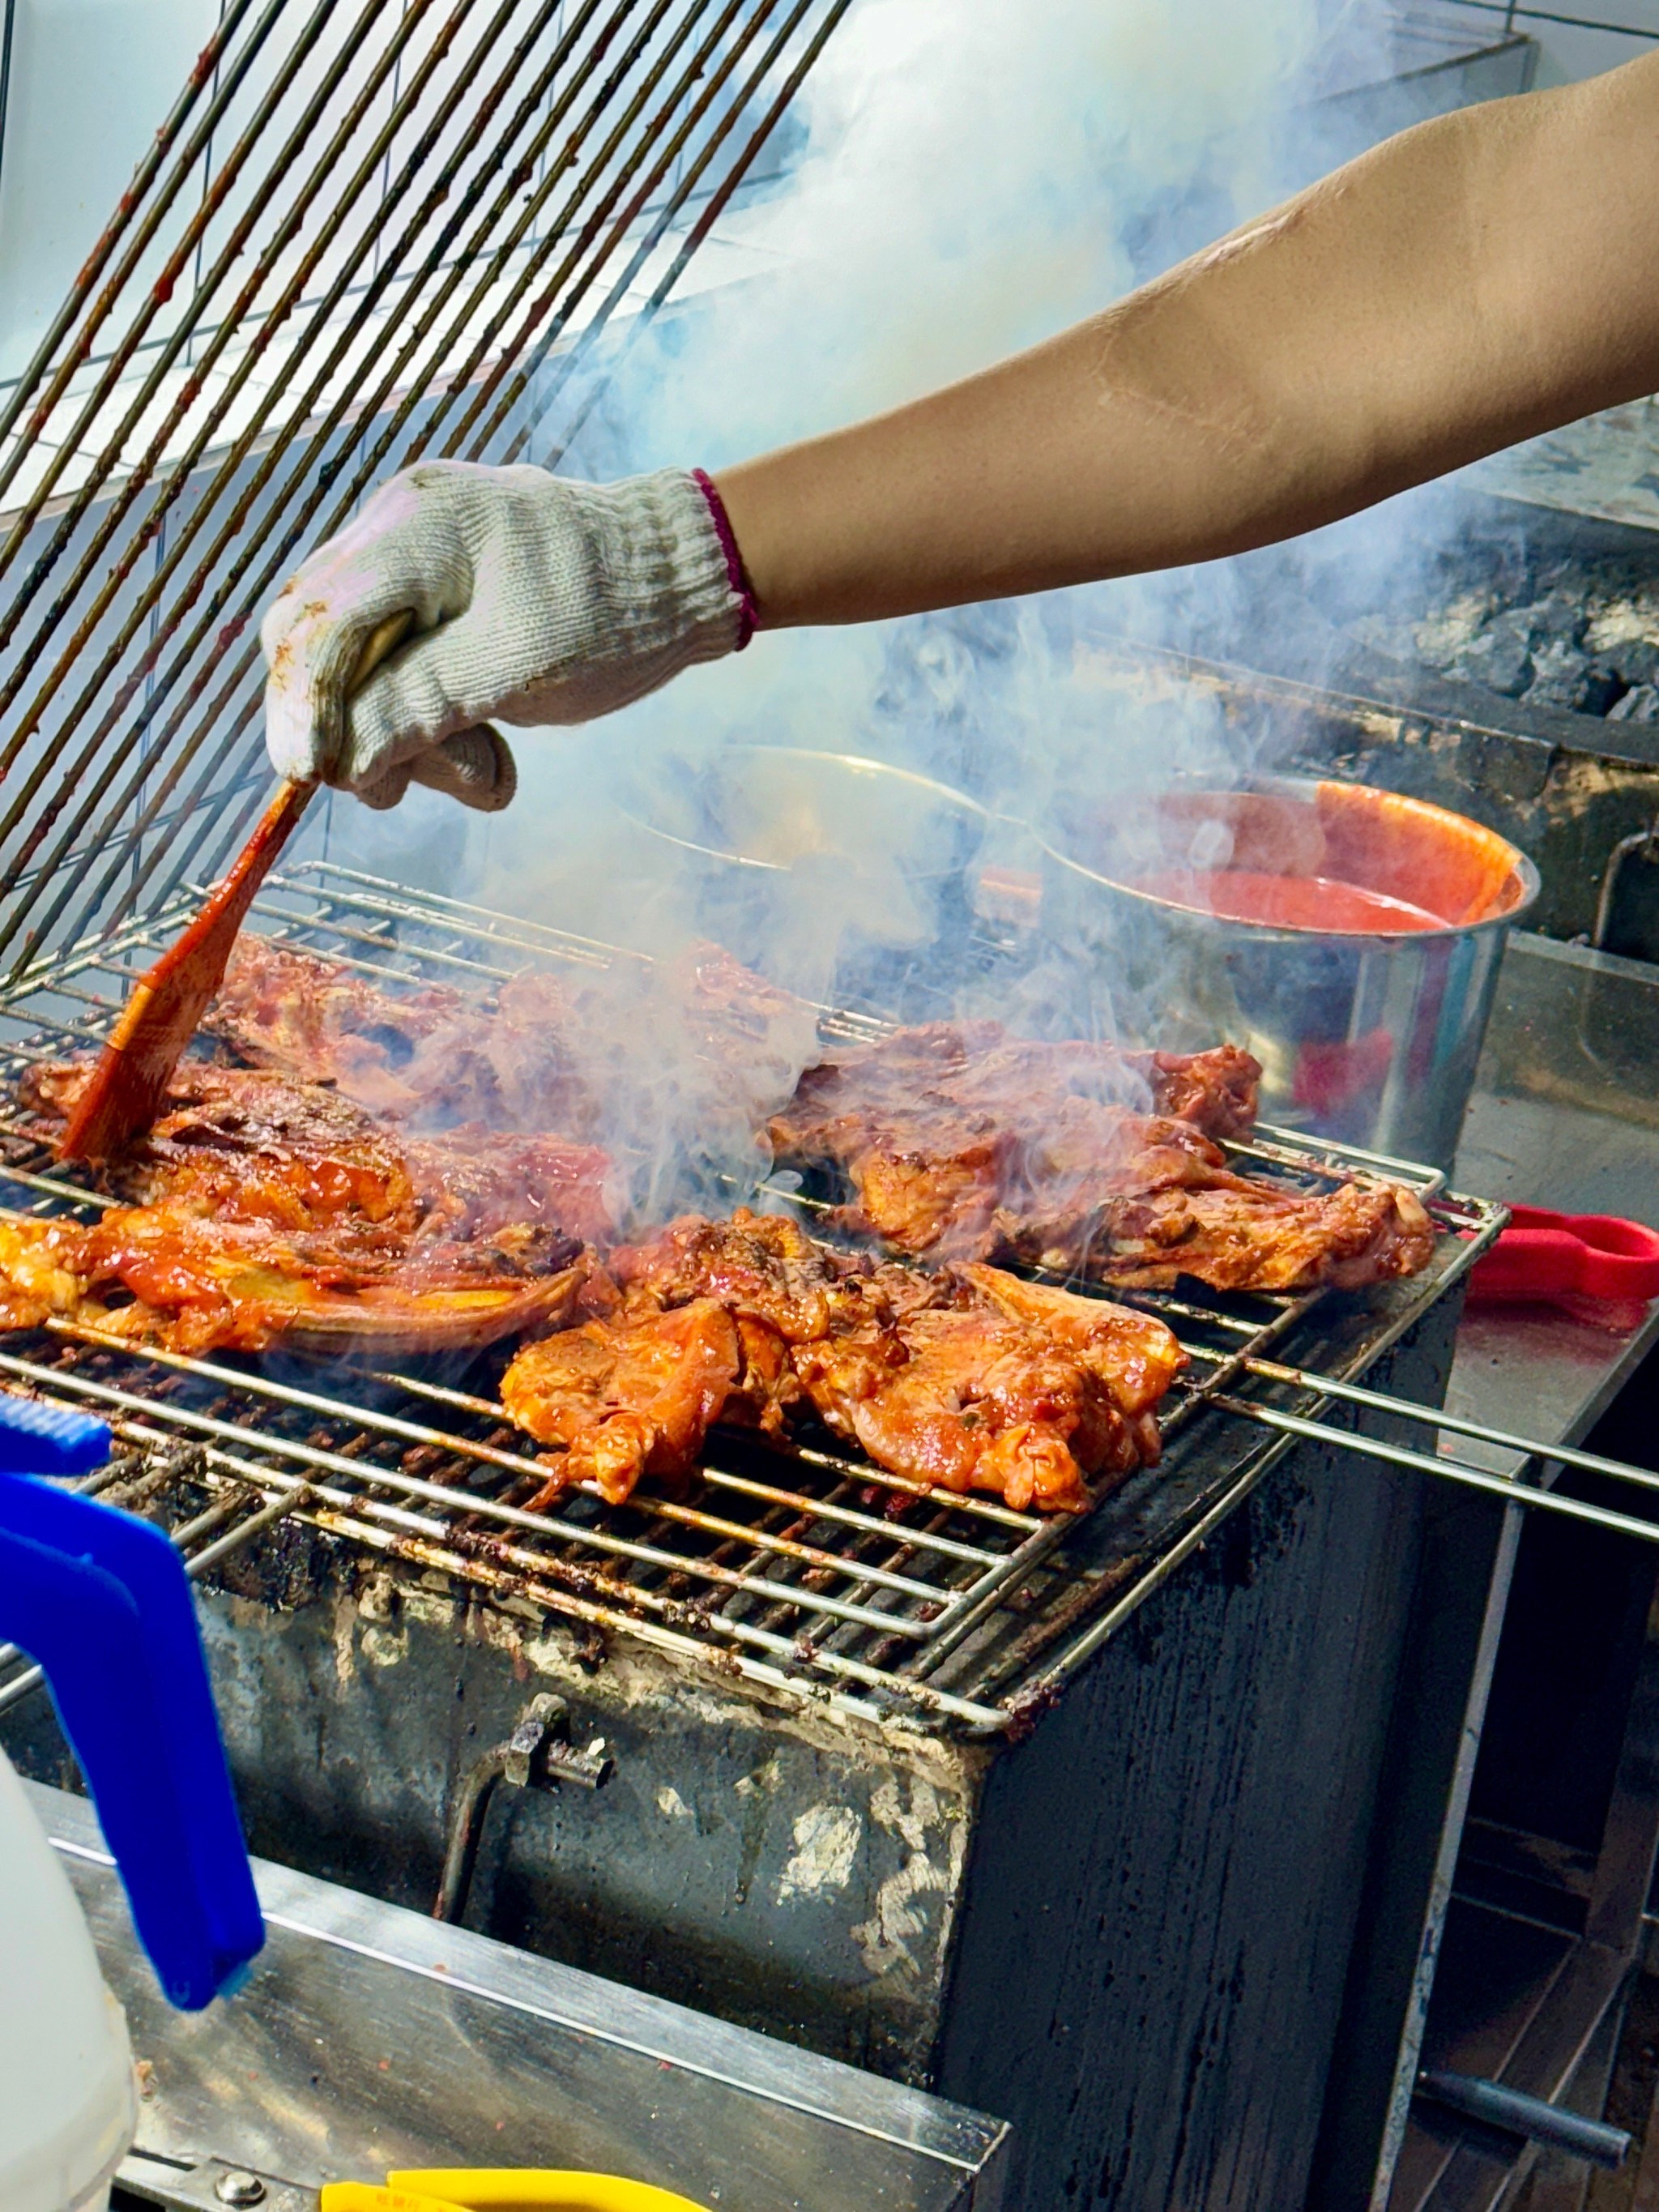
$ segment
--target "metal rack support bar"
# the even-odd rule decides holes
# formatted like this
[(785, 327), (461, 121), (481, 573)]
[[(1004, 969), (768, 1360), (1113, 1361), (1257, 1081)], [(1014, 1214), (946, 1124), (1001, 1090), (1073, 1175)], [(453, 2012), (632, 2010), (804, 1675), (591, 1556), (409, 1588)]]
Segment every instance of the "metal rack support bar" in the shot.
[[(1649, 1542), (1659, 1543), (1659, 1521), (1650, 1522), (1474, 1467), (1465, 1462), (1433, 1455), (1220, 1393), (1211, 1401), (1255, 1424), (1412, 1471), (1428, 1474), (1508, 1502), (1545, 1510)], [(1644, 1487), (1659, 1486), (1659, 1480), (1649, 1471), (1608, 1461), (1604, 1470)], [(1409, 1406), (1408, 1401), (1382, 1399), (1378, 1401), (1389, 1413), (1410, 1413), (1421, 1419), (1428, 1409)], [(1552, 1447), (1536, 1443), (1527, 1448), (1534, 1456), (1547, 1460), (1557, 1455)]]
[(1659, 1474), (1567, 1444), (1549, 1445), (1447, 1412), (1256, 1357), (1248, 1357), (1240, 1363), (1250, 1372), (1262, 1378), (1313, 1389), (1323, 1396), (1407, 1419), (1523, 1455), (1659, 1491)]

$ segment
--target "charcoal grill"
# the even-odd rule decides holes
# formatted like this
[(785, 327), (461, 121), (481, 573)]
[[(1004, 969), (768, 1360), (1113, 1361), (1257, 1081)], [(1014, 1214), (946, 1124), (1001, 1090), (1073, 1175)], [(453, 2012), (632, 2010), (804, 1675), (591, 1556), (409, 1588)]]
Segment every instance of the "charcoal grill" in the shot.
[[(1119, 1556), (1109, 1592), (1090, 1584), (1098, 1619), (1017, 1639), (1013, 1660), (991, 1625), (1038, 1570), (1064, 1575), (1074, 1523), (1012, 1510), (991, 1497), (947, 1495), (878, 1468), (825, 1440), (773, 1444), (728, 1431), (705, 1464), (702, 1497), (606, 1510), (592, 1484), (534, 1513), (516, 1502), (540, 1489), (545, 1471), (496, 1400), (420, 1369), (343, 1370), (140, 1350), (94, 1328), (64, 1322), (0, 1356), (0, 1376), (100, 1410), (138, 1459), (182, 1453), (218, 1504), (179, 1540), (203, 1571), (285, 1516), (472, 1583), (860, 1715), (994, 1735), (1020, 1725), (1038, 1677), (1051, 1689), (1112, 1634), (1260, 1481), (1293, 1438), (1339, 1443), (1347, 1450), (1644, 1537), (1659, 1538), (1644, 1521), (1515, 1481), (1477, 1463), (1332, 1429), (1324, 1417), (1336, 1405), (1380, 1412), (1501, 1450), (1539, 1452), (1528, 1440), (1368, 1390), (1353, 1380), (1457, 1283), (1502, 1227), (1502, 1208), (1447, 1193), (1438, 1172), (1266, 1127), (1224, 1148), (1240, 1166), (1296, 1189), (1385, 1174), (1418, 1190), (1441, 1233), (1431, 1268), (1379, 1298), (1328, 1371), (1297, 1364), (1293, 1354), (1322, 1295), (1221, 1297), (1201, 1290), (1128, 1294), (1172, 1327), (1193, 1363), (1161, 1409), (1165, 1454), (1090, 1516), (1089, 1550), (1112, 1530)], [(597, 968), (647, 957), (317, 860), (274, 878), (253, 912), (252, 927), (348, 966), (391, 992), (438, 981), (485, 994), (527, 966)], [(0, 1068), (12, 1087), (31, 1062), (97, 1048), (132, 981), (190, 919), (200, 888), (150, 917), (34, 965), (0, 997)], [(12, 1109), (0, 1115), (0, 1172), (9, 1217), (68, 1211), (89, 1218), (106, 1203), (81, 1171), (56, 1162)], [(881, 1033), (870, 1014), (820, 1008), (819, 1032), (827, 1049)], [(1549, 1461), (1659, 1488), (1646, 1472), (1563, 1449)], [(0, 1712), (39, 1677), (0, 1680)], [(812, 1217), (827, 1200), (775, 1192)]]
[[(179, 1540), (211, 1565), (288, 1515), (344, 1540), (701, 1662), (864, 1717), (985, 1734), (1004, 1733), (1117, 1628), (1261, 1480), (1293, 1438), (1332, 1439), (1322, 1416), (1336, 1402), (1401, 1414), (1402, 1407), (1350, 1382), (1460, 1279), (1497, 1231), (1502, 1210), (1447, 1194), (1434, 1174), (1268, 1131), (1228, 1150), (1253, 1171), (1304, 1189), (1386, 1169), (1416, 1183), (1443, 1233), (1431, 1270), (1382, 1302), (1330, 1374), (1310, 1374), (1293, 1355), (1318, 1297), (1136, 1294), (1174, 1328), (1193, 1359), (1164, 1411), (1164, 1463), (1136, 1477), (1091, 1517), (1087, 1550), (1114, 1545), (1112, 1573), (1086, 1581), (1093, 1618), (1010, 1622), (1009, 1598), (1066, 1571), (1073, 1524), (1012, 1510), (997, 1499), (933, 1492), (823, 1442), (771, 1446), (726, 1434), (706, 1463), (700, 1496), (605, 1510), (591, 1486), (537, 1513), (524, 1510), (544, 1472), (495, 1399), (421, 1370), (332, 1371), (135, 1349), (95, 1330), (66, 1324), (0, 1353), (0, 1376), (101, 1411), (139, 1461), (188, 1452), (191, 1480), (213, 1499)], [(363, 972), (389, 991), (436, 979), (487, 991), (525, 966), (642, 958), (317, 860), (275, 880), (259, 903), (254, 925)], [(31, 969), (0, 1002), (0, 1048), (14, 1083), (30, 1058), (94, 1047), (131, 982), (188, 917), (188, 900)], [(104, 1202), (13, 1116), (0, 1125), (12, 1211), (88, 1211)], [(1498, 1495), (1516, 1487), (1486, 1469), (1440, 1457), (1437, 1472)], [(874, 1033), (872, 1018), (823, 1010), (824, 1044)], [(1431, 1464), (1407, 1446), (1344, 1436), (1346, 1446), (1401, 1465)], [(1411, 1416), (1495, 1443), (1516, 1441), (1412, 1407)], [(1605, 1510), (1534, 1492), (1553, 1510), (1607, 1519)], [(0, 1685), (0, 1712), (36, 1680), (32, 1670)]]
[[(984, 1856), (1005, 1771), (1073, 1765), (1067, 1744), (1114, 1667), (1139, 1667), (1129, 1626), (1193, 1555), (1200, 1613), (1255, 1545), (1291, 1551), (1322, 1642), (1318, 1674), (1386, 1583), (1390, 1598), (1362, 1633), (1364, 1705), (1381, 1727), (1421, 1540), (1423, 1479), (1651, 1536), (1648, 1522), (1422, 1449), (1424, 1424), (1499, 1450), (1525, 1441), (1434, 1412), (1458, 1285), (1502, 1224), (1502, 1210), (1449, 1194), (1432, 1173), (1267, 1129), (1229, 1150), (1254, 1172), (1305, 1189), (1356, 1175), (1404, 1176), (1420, 1192), (1440, 1231), (1431, 1268), (1368, 1299), (1139, 1293), (1180, 1335), (1193, 1364), (1164, 1409), (1166, 1456), (1079, 1520), (1039, 1520), (988, 1498), (947, 1496), (878, 1470), (827, 1437), (778, 1444), (718, 1431), (695, 1494), (609, 1507), (587, 1489), (528, 1511), (544, 1471), (490, 1393), (488, 1359), (462, 1375), (411, 1361), (375, 1370), (139, 1350), (92, 1328), (61, 1323), (0, 1346), (0, 1379), (108, 1418), (120, 1449), (94, 1487), (167, 1525), (200, 1583), (225, 1724), (257, 1842), (405, 1901), (430, 1902), (441, 1858), (472, 1866), (491, 1738), (517, 1741), (552, 1692), (576, 1746), (542, 1778), (557, 1785), (617, 1767), (604, 1804), (524, 1803), (483, 1852), (490, 1917), (520, 1939), (915, 2078), (946, 2080), (963, 2018), (948, 1991), (1006, 1931), (986, 1931)], [(316, 859), (270, 880), (252, 926), (356, 969), (392, 993), (440, 980), (485, 994), (525, 966), (591, 968), (644, 957)], [(31, 1060), (96, 1047), (131, 983), (194, 910), (198, 885), (149, 915), (36, 961), (0, 997), (0, 1077), (13, 1084)], [(648, 1899), (658, 1957), (641, 1964), (643, 1929), (615, 1893), (663, 1880), (659, 1826), (749, 1791), (773, 1840), (694, 1844), (703, 1893), (678, 1869)], [(10, 1216), (94, 1210), (106, 1201), (13, 1115), (0, 1123), (0, 1199)], [(51, 1729), (27, 1658), (0, 1653), (0, 1718), (25, 1763), (52, 1771)], [(1351, 1927), (1370, 1776), (1339, 1789), (1315, 1825), (1345, 1885), (1334, 1918)], [(1307, 1484), (1310, 1447), (1325, 1469), (1322, 1542), (1300, 1545), (1281, 1490)], [(1219, 1685), (1273, 1678), (1255, 1631), (1233, 1650), (1200, 1636)], [(826, 1047), (880, 1034), (871, 1013), (822, 1008)], [(1162, 1817), (1203, 1823), (1213, 1782), (1187, 1776)], [(732, 1931), (732, 1849), (742, 1905), (762, 1864), (769, 1907)], [(1342, 1466), (1355, 1454), (1418, 1479), (1411, 1494)], [(762, 1949), (783, 1953), (784, 1999), (757, 1970)], [(1328, 1962), (1319, 1990), (1332, 2032), (1341, 1975)], [(1181, 1580), (1151, 1632), (1195, 1600)], [(1371, 1386), (1393, 1362), (1410, 1395)], [(1553, 1464), (1613, 1465), (1563, 1448)]]

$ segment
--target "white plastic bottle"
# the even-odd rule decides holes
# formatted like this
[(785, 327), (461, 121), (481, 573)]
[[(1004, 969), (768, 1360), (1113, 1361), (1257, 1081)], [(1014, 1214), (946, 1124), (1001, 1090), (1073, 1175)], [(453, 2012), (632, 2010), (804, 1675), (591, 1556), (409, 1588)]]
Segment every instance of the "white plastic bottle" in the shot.
[[(40, 1663), (125, 1889), (134, 1929), (169, 2002), (196, 2011), (238, 1983), (264, 1941), (264, 1928), (213, 1707), (189, 1585), (180, 1559), (161, 1528), (58, 1485), (102, 1466), (110, 1456), (110, 1430), (78, 1411), (0, 1389), (0, 1635)], [(0, 1753), (0, 2212), (100, 2212), (137, 2125), (134, 2071), (125, 2018), (106, 1987), (73, 1889), (9, 1761)]]
[(112, 2177), (133, 2140), (137, 2114), (134, 2069), (124, 2014), (104, 1982), (90, 1936), (70, 1881), (9, 1762), (0, 1753), (0, 2212), (104, 2212)]

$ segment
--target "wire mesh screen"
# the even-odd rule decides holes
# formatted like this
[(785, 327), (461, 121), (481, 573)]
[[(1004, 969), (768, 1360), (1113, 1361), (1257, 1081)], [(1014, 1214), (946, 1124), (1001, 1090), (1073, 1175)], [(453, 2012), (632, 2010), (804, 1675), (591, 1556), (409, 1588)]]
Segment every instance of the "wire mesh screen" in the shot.
[(11, 894), (0, 921), (0, 972), (166, 901), (182, 883), (213, 875), (246, 829), (263, 791), (257, 616), (299, 553), (341, 526), (371, 483), (426, 454), (479, 460), (556, 459), (617, 352), (677, 292), (691, 257), (779, 157), (781, 121), (848, 0), (232, 0), (28, 367), (0, 392), (0, 866)]

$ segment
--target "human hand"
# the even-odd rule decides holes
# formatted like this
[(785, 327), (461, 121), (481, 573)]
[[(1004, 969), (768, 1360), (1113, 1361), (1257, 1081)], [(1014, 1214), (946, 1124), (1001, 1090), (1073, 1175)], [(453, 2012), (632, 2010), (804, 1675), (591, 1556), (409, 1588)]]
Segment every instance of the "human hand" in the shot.
[[(437, 461), (419, 464), (379, 487), (346, 529), (310, 554), (264, 617), (268, 750), (281, 775), (345, 787), (375, 808), (395, 805), (413, 780), (428, 783), (472, 805), (494, 810), (512, 796), (512, 755), (487, 720), (528, 726), (584, 722), (632, 702), (695, 662), (715, 659), (746, 643), (754, 619), (718, 501), (702, 477), (673, 470), (602, 486), (559, 478), (541, 469)], [(400, 612), (412, 617), (411, 633), (355, 689), (358, 663), (380, 625)]]

